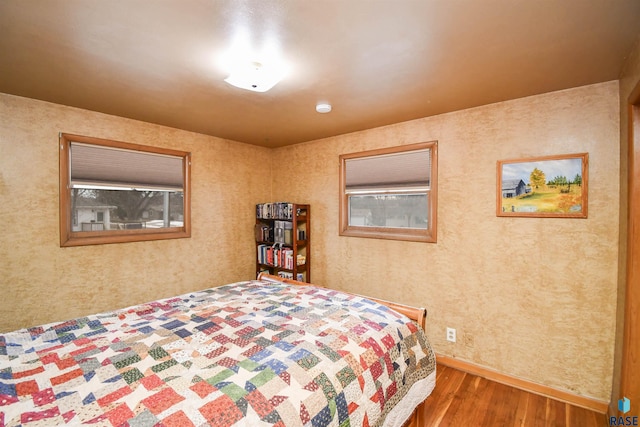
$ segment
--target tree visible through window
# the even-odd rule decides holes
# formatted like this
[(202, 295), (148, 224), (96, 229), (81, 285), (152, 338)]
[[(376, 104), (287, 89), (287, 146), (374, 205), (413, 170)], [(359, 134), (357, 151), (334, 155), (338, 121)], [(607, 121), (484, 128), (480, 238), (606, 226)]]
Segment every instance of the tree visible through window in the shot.
[(143, 146), (76, 135), (60, 134), (60, 215), (61, 245), (68, 246), (190, 237), (190, 208), (189, 199), (190, 154), (186, 152)]

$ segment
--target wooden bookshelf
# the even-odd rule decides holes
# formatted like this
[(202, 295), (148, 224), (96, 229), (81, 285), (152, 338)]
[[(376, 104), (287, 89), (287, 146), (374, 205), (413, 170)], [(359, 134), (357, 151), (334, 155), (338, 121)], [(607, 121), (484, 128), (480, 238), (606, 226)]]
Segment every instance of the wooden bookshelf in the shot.
[(262, 272), (308, 283), (311, 281), (310, 270), (310, 258), (311, 254), (310, 245), (310, 218), (310, 205), (280, 202), (276, 203), (265, 203), (256, 205), (255, 239), (256, 245), (256, 277)]

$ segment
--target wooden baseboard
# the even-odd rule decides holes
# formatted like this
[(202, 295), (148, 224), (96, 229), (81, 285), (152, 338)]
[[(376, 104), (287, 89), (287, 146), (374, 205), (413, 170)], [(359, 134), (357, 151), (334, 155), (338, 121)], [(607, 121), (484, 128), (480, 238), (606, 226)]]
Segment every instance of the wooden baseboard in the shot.
[(447, 356), (440, 355), (436, 355), (437, 363), (475, 375), (503, 384), (529, 392), (544, 396), (603, 414), (607, 413), (609, 406), (609, 402), (599, 400), (578, 395), (508, 375), (468, 362)]

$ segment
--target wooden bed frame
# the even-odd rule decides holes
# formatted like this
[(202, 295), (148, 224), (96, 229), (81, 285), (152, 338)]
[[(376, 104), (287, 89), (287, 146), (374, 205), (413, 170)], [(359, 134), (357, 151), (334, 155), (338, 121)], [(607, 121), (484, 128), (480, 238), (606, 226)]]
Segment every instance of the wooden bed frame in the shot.
[[(363, 297), (387, 306), (392, 309), (406, 316), (421, 326), (424, 330), (426, 326), (426, 318), (427, 312), (425, 308), (420, 308), (383, 300), (366, 296)], [(283, 283), (301, 286), (319, 286), (313, 284), (285, 278), (265, 273), (260, 273), (257, 280), (279, 283)], [(407, 421), (402, 427), (422, 427), (424, 418), (424, 408), (425, 402), (417, 406), (413, 413)]]

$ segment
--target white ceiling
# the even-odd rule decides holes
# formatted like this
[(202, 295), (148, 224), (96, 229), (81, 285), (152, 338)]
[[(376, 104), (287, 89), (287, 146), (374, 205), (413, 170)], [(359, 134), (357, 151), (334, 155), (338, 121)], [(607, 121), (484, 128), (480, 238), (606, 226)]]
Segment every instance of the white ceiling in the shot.
[[(263, 146), (277, 147), (535, 94), (617, 79), (640, 33), (640, 0), (159, 0), (0, 0), (0, 92), (24, 96), (174, 127)], [(276, 46), (291, 66), (290, 75), (267, 93), (252, 92), (228, 86), (218, 60), (242, 33), (258, 50), (267, 45)], [(334, 111), (323, 115), (315, 112), (316, 102), (331, 102)]]

